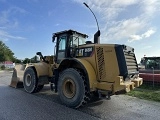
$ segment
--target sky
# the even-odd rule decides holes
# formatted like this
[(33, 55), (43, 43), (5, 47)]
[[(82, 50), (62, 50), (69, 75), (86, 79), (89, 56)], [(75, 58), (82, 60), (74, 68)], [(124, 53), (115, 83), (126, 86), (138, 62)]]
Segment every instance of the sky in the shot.
[(88, 41), (89, 40), (93, 41), (93, 36), (97, 29), (97, 25), (93, 15), (89, 10), (89, 9), (84, 6), (83, 2), (87, 3), (95, 14), (97, 18), (100, 30), (101, 30), (101, 39), (100, 43), (111, 44), (124, 44), (133, 47), (135, 50), (135, 52), (138, 63), (144, 55), (149, 56), (160, 56), (160, 16), (160, 0), (82, 0), (18, 0), (0, 0), (0, 39), (13, 51), (15, 55), (18, 59), (31, 58), (39, 51), (44, 55), (54, 55), (54, 43), (52, 43), (52, 35), (53, 33), (65, 30), (72, 29), (80, 32), (89, 35)]

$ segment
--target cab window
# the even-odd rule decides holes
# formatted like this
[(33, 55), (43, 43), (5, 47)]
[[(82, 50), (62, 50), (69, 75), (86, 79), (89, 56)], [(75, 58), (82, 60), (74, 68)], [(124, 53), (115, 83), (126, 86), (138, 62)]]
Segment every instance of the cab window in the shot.
[(59, 42), (59, 50), (65, 50), (66, 44), (66, 37), (64, 36), (62, 37), (60, 37)]
[(58, 61), (56, 62), (59, 62), (63, 59), (65, 58), (65, 53), (66, 45), (67, 37), (65, 36), (61, 36), (59, 39), (59, 43), (57, 56), (58, 60), (57, 58)]

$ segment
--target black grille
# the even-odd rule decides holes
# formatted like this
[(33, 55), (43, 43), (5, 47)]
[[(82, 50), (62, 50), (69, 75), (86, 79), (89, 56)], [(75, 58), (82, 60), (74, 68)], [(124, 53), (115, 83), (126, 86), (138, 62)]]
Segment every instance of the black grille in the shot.
[(136, 74), (134, 73), (138, 71), (138, 68), (136, 58), (134, 53), (132, 52), (133, 53), (124, 51), (124, 55), (126, 60), (127, 70), (128, 70), (128, 74)]
[(115, 45), (115, 47), (117, 58), (119, 69), (120, 73), (119, 75), (124, 77), (124, 79), (128, 77), (130, 75), (134, 75), (138, 73), (138, 67), (135, 55), (134, 53), (134, 49), (131, 47), (123, 45)]
[(105, 64), (104, 59), (103, 48), (100, 47), (96, 49), (97, 51), (97, 56), (98, 64), (98, 68), (100, 80), (101, 80), (101, 79), (106, 77)]

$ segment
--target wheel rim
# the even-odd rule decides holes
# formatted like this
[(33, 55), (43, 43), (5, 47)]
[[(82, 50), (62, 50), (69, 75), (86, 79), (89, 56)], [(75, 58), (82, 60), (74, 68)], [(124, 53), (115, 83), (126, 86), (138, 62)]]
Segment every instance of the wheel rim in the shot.
[(74, 80), (68, 79), (64, 81), (66, 82), (63, 83), (63, 88), (62, 86), (63, 90), (63, 94), (68, 98), (73, 98), (75, 95), (76, 91), (76, 87), (74, 82), (72, 81)]
[(31, 84), (32, 78), (31, 80), (31, 75), (29, 74), (27, 74), (25, 78), (25, 82), (26, 86), (30, 86)]

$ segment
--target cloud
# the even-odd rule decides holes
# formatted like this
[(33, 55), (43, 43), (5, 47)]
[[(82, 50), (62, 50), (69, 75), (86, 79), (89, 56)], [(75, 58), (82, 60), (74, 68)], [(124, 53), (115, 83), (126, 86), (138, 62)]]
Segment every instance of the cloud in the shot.
[[(103, 36), (102, 41), (103, 42), (115, 40), (125, 40), (131, 42), (135, 40), (141, 40), (144, 38), (150, 37), (151, 35), (155, 33), (155, 30), (149, 28), (156, 28), (152, 22), (152, 21), (156, 15), (160, 10), (160, 0), (134, 0), (125, 0), (127, 1), (121, 0), (100, 0), (91, 0), (93, 1), (88, 0), (84, 0), (90, 7), (95, 13), (98, 13), (100, 23), (99, 23), (102, 35)], [(82, 0), (72, 0), (81, 4), (82, 4)], [(144, 33), (143, 34), (144, 30), (149, 30)]]
[(5, 40), (3, 41), (8, 41), (10, 39), (22, 40), (26, 39), (26, 38), (19, 36), (15, 36), (11, 35), (7, 32), (2, 30), (0, 30), (0, 39)]
[[(103, 31), (102, 36), (105, 38), (101, 39), (104, 40), (101, 42), (106, 42), (106, 38), (105, 40), (106, 37), (108, 40), (125, 40), (123, 39), (127, 40), (130, 37), (131, 33), (134, 34), (138, 33), (137, 32), (137, 30), (139, 30), (143, 28), (146, 24), (142, 19), (142, 21), (138, 18), (135, 18), (131, 19), (119, 21), (116, 21), (110, 24), (110, 26), (107, 30), (107, 28), (105, 28), (100, 31)], [(135, 35), (134, 37), (136, 37)]]
[(15, 6), (14, 6), (10, 7), (10, 8), (6, 10), (0, 11), (0, 39), (6, 41), (11, 40), (9, 39), (14, 39), (21, 40), (25, 39), (24, 37), (11, 35), (8, 31), (13, 31), (11, 30), (15, 31), (19, 26), (19, 22), (15, 16), (17, 16), (19, 14), (23, 14), (23, 15), (27, 13), (28, 12), (23, 9)]
[(129, 42), (132, 42), (133, 41), (142, 39), (142, 36), (138, 35), (131, 35), (130, 38)]
[(27, 11), (21, 8), (17, 7), (12, 7), (8, 9), (0, 12), (0, 26), (10, 28), (14, 28), (18, 26), (18, 22), (15, 16), (18, 14), (23, 14), (23, 15), (29, 12), (27, 12)]
[(128, 1), (120, 0), (114, 0), (112, 3), (113, 6), (118, 6), (118, 7), (122, 6), (122, 7), (131, 5), (139, 3), (138, 2), (138, 0), (126, 0)]
[(61, 24), (58, 23), (56, 24), (55, 25), (55, 26), (59, 26)]
[(149, 37), (156, 32), (157, 31), (155, 31), (151, 29), (152, 30), (149, 30), (143, 34), (142, 33), (142, 37), (146, 38)]
[(143, 49), (148, 49), (152, 48), (152, 46), (144, 46)]
[[(115, 18), (120, 14), (118, 13), (124, 12), (122, 11), (126, 10), (126, 7), (133, 5), (135, 5), (139, 3), (138, 0), (125, 0), (127, 1), (121, 0), (106, 0), (108, 1), (104, 0), (91, 0), (93, 1), (88, 0), (84, 0), (90, 7), (90, 8), (96, 12), (97, 12), (102, 15), (101, 16), (101, 17), (106, 20), (111, 20)], [(81, 4), (82, 4), (82, 1), (80, 0), (72, 0)]]
[(132, 42), (138, 40), (144, 39), (149, 37), (156, 32), (155, 30), (151, 29), (146, 32), (140, 35), (130, 35), (130, 37), (128, 41), (128, 42)]
[(144, 0), (140, 3), (142, 4), (141, 8), (146, 15), (148, 16), (152, 16), (156, 13), (154, 12), (159, 12), (160, 10), (160, 1), (158, 0)]

